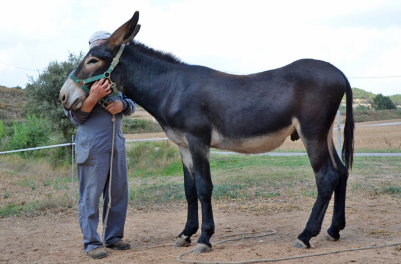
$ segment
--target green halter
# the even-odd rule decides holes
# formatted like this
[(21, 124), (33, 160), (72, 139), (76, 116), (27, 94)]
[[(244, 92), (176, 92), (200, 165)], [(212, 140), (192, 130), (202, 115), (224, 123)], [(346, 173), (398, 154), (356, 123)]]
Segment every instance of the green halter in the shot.
[(103, 104), (108, 103), (110, 97), (117, 95), (118, 95), (118, 91), (116, 87), (116, 84), (112, 81), (110, 77), (111, 73), (117, 65), (119, 63), (119, 59), (124, 49), (125, 45), (126, 44), (121, 44), (119, 51), (116, 56), (113, 60), (110, 66), (106, 72), (100, 75), (95, 76), (84, 80), (81, 80), (76, 77), (72, 74), (70, 76), (78, 85), (82, 84), (81, 88), (89, 94), (90, 93), (90, 89), (89, 89), (84, 85), (104, 78), (108, 79), (112, 89), (113, 93), (108, 96), (107, 98), (103, 98), (99, 100), (99, 104), (106, 106)]

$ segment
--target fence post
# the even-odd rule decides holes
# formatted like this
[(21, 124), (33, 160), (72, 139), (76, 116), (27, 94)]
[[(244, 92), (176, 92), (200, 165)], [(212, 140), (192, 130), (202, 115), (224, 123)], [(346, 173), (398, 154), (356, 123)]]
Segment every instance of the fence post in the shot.
[(338, 127), (338, 147), (337, 152), (338, 150), (338, 155), (340, 158), (341, 160), (341, 114), (340, 110), (337, 111)]
[(71, 187), (72, 197), (74, 197), (74, 144), (73, 146), (74, 140), (74, 135), (72, 135), (71, 147), (72, 151), (71, 150), (72, 156), (72, 183)]

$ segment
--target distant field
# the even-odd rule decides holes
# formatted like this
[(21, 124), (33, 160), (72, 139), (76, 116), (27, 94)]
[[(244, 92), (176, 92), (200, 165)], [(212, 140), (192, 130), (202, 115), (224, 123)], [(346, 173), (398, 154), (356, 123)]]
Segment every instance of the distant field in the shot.
[[(393, 125), (391, 126), (365, 127), (356, 127), (355, 132), (355, 150), (358, 152), (373, 152), (377, 151), (384, 152), (401, 152), (401, 125)], [(294, 142), (288, 137), (285, 141), (282, 146), (277, 149), (277, 151), (305, 151), (303, 143), (299, 140)], [(158, 138), (165, 138), (166, 136), (164, 132), (157, 133), (131, 134), (126, 134), (125, 136), (127, 140), (137, 139)], [(401, 122), (401, 119), (394, 119), (390, 120), (386, 120), (369, 122), (365, 122), (355, 123), (356, 126), (373, 124), (394, 123)], [(337, 130), (335, 130), (333, 134), (335, 145), (337, 148)], [(341, 134), (343, 142), (343, 129)]]

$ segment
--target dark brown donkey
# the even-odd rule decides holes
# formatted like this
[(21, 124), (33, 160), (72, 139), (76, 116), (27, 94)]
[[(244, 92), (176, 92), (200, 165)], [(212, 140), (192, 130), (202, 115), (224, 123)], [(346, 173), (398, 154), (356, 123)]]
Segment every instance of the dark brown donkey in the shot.
[[(338, 240), (346, 224), (345, 215), (346, 184), (348, 176), (348, 168), (352, 167), (353, 151), (354, 124), (352, 106), (352, 91), (345, 75), (337, 68), (326, 62), (309, 59), (299, 60), (281, 68), (249, 75), (231, 75), (198, 65), (189, 65), (169, 54), (154, 50), (140, 43), (132, 41), (140, 27), (137, 23), (139, 15), (137, 11), (132, 18), (113, 33), (109, 40), (103, 44), (90, 50), (75, 72), (75, 76), (81, 80), (101, 74), (105, 72), (118, 52), (122, 43), (131, 43), (125, 47), (119, 63), (112, 73), (110, 78), (116, 83), (119, 90), (137, 103), (157, 119), (171, 141), (178, 145), (181, 154), (184, 172), (185, 193), (188, 205), (188, 215), (186, 224), (175, 245), (179, 247), (188, 246), (191, 242), (190, 237), (196, 233), (199, 227), (198, 212), (198, 198), (201, 204), (202, 216), (201, 233), (195, 253), (211, 251), (210, 239), (215, 229), (211, 200), (213, 188), (209, 160), (211, 147), (245, 153), (261, 153), (270, 151), (280, 146), (289, 135), (294, 140), (301, 138), (306, 148), (316, 179), (318, 194), (314, 207), (304, 230), (299, 236), (294, 247), (310, 248), (310, 239), (318, 235), (328, 205), (334, 191), (334, 209), (332, 223), (327, 232), (327, 240)], [(332, 139), (333, 121), (344, 94), (346, 94), (346, 118), (342, 156), (345, 166), (337, 154)], [(77, 110), (88, 95), (77, 83), (70, 78), (61, 89), (60, 96), (65, 109)]]

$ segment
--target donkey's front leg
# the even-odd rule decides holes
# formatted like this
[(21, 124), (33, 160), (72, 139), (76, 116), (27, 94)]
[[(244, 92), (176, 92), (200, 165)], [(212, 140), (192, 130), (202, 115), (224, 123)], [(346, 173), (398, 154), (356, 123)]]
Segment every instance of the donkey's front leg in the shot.
[(197, 138), (190, 138), (188, 141), (189, 149), (192, 157), (194, 174), (195, 174), (195, 179), (197, 194), (201, 204), (202, 214), (201, 234), (198, 240), (198, 244), (193, 253), (203, 253), (211, 251), (212, 246), (210, 242), (210, 238), (214, 233), (215, 228), (211, 201), (213, 186), (211, 178), (209, 158), (210, 158), (210, 138), (209, 140)]
[(197, 232), (199, 227), (198, 212), (198, 199), (196, 187), (195, 182), (195, 176), (193, 170), (193, 164), (191, 155), (188, 148), (180, 146), (179, 147), (183, 164), (184, 176), (184, 181), (185, 193), (187, 201), (188, 206), (187, 221), (184, 229), (179, 235), (174, 247), (188, 247), (191, 242), (190, 237)]

